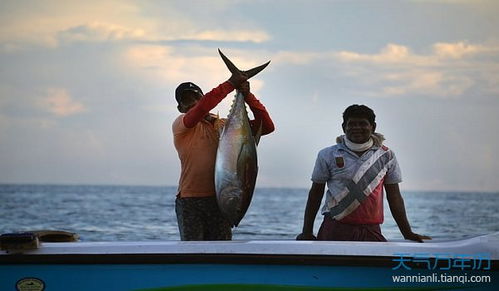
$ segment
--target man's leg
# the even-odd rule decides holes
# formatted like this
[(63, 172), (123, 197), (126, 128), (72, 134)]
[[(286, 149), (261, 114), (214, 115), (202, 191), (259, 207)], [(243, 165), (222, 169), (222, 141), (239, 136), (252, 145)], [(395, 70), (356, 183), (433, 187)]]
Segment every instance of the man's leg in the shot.
[(205, 212), (207, 225), (205, 229), (205, 236), (206, 240), (232, 240), (232, 232), (230, 223), (223, 215), (219, 209), (217, 202), (215, 197), (212, 198), (208, 198), (205, 202), (206, 202), (205, 208), (207, 211)]
[(175, 203), (175, 208), (180, 235), (181, 241), (187, 241), (192, 240), (199, 241), (204, 240), (204, 222), (201, 213), (198, 209), (196, 201), (197, 198), (176, 198)]

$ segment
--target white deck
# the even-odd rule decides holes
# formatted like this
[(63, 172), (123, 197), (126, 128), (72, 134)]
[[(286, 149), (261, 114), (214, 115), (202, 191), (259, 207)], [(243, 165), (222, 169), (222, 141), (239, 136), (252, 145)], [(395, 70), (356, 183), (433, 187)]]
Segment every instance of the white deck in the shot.
[[(446, 241), (429, 241), (422, 243), (405, 241), (401, 242), (348, 242), (326, 241), (211, 241), (182, 242), (178, 241), (136, 242), (83, 242), (61, 243), (41, 243), (40, 249), (23, 251), (24, 254), (35, 255), (62, 254), (226, 254), (295, 255), (360, 256), (379, 256), (394, 257), (402, 255), (411, 256), (417, 254), (425, 254), (429, 256), (440, 254), (451, 254), (468, 255), (485, 254), (492, 260), (499, 260), (499, 231), (497, 233), (460, 240)], [(0, 255), (9, 255), (4, 251), (0, 251)]]

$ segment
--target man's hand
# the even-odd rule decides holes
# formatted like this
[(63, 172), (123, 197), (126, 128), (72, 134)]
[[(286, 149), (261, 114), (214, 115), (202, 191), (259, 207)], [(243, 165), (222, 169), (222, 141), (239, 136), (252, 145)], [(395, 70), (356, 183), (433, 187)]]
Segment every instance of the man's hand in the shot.
[(296, 238), (296, 240), (317, 240), (317, 238), (311, 233), (303, 233), (299, 234)]
[(242, 83), (239, 89), (239, 91), (244, 95), (242, 96), (247, 97), (250, 92), (250, 85), (249, 81), (246, 81)]
[(314, 240), (318, 239), (313, 235), (313, 226), (315, 217), (319, 209), (321, 203), (325, 188), (325, 183), (319, 183), (313, 182), (308, 195), (307, 204), (305, 208), (303, 230), (302, 228), (302, 233), (297, 236), (295, 240)]
[(236, 72), (234, 72), (228, 80), (233, 86), (235, 88), (239, 90), (242, 84), (247, 81), (248, 78), (246, 74), (242, 72), (238, 71)]
[(425, 235), (421, 235), (411, 232), (412, 233), (406, 234), (405, 233), (404, 238), (410, 240), (419, 242), (423, 243), (424, 241), (422, 240), (431, 240), (431, 237)]

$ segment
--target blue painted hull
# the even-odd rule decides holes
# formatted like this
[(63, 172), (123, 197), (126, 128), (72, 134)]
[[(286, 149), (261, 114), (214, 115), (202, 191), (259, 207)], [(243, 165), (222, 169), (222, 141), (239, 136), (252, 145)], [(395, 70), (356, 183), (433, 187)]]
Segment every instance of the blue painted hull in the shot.
[[(307, 242), (285, 241), (199, 242), (105, 243), (43, 243), (38, 249), (16, 254), (0, 252), (0, 290), (15, 290), (17, 285), (24, 285), (30, 288), (36, 285), (45, 289), (17, 289), (23, 290), (86, 290), (94, 291), (103, 290), (256, 290), (392, 290), (499, 290), (499, 234), (458, 241), (424, 243), (396, 242), (379, 243), (359, 242)], [(448, 259), (438, 258), (441, 253), (451, 254)]]
[(1, 290), (15, 290), (16, 283), (23, 278), (36, 278), (43, 281), (47, 290), (139, 290), (156, 289), (175, 290), (168, 287), (196, 286), (200, 289), (210, 289), (223, 285), (241, 287), (255, 285), (267, 286), (272, 289), (278, 289), (282, 287), (307, 287), (307, 290), (327, 288), (352, 288), (356, 289), (371, 288), (389, 289), (394, 288), (418, 288), (425, 289), (429, 287), (457, 289), (474, 288), (471, 290), (497, 290), (498, 272), (453, 272), (453, 275), (471, 275), (492, 276), (493, 284), (475, 284), (423, 282), (413, 283), (397, 283), (393, 282), (392, 276), (401, 275), (423, 275), (432, 276), (433, 272), (422, 270), (417, 270), (410, 272), (394, 272), (391, 268), (327, 266), (281, 265), (230, 265), (208, 264), (189, 264), (167, 265), (155, 264), (143, 265), (139, 264), (127, 265), (32, 265), (0, 266), (0, 282)]

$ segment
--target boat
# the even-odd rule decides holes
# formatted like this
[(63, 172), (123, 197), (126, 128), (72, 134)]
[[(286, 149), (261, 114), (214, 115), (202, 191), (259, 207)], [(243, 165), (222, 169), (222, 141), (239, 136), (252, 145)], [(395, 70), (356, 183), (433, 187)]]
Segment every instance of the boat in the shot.
[(404, 241), (374, 242), (306, 241), (281, 240), (277, 241), (158, 241), (136, 242), (37, 242), (26, 248), (9, 246), (7, 235), (3, 249), (0, 253), (0, 290), (86, 290), (139, 290), (143, 291), (176, 290), (443, 290), (499, 290), (499, 232), (457, 240), (428, 241), (424, 243)]

